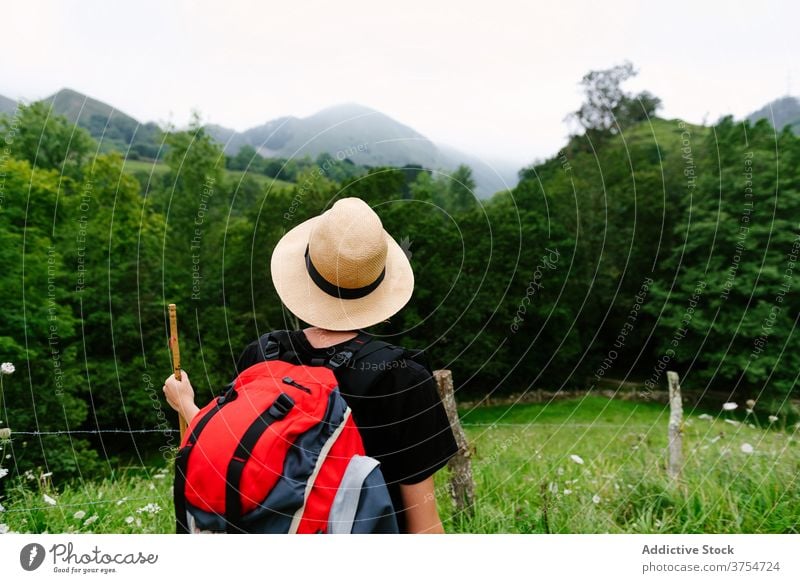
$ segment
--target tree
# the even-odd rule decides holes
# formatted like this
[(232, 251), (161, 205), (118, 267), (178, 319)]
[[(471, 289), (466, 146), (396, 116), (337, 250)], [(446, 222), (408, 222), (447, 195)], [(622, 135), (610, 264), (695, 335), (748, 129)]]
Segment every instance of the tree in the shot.
[(588, 134), (617, 134), (621, 127), (654, 116), (661, 104), (660, 99), (645, 91), (635, 96), (622, 90), (621, 84), (638, 74), (630, 61), (604, 70), (591, 71), (582, 78), (581, 83), (586, 100), (579, 109), (568, 117), (577, 121)]
[(67, 118), (53, 114), (50, 107), (43, 102), (36, 102), (29, 105), (21, 105), (17, 117), (0, 117), (0, 132), (5, 136), (5, 144), (10, 151), (12, 157), (21, 160), (26, 160), (35, 168), (56, 170), (63, 175), (78, 178), (82, 167), (95, 143), (87, 131), (70, 122)]
[(451, 212), (459, 213), (467, 211), (475, 207), (476, 202), (475, 189), (476, 184), (472, 176), (472, 171), (469, 166), (462, 164), (448, 177), (445, 205)]
[(228, 158), (228, 168), (235, 170), (247, 170), (251, 172), (261, 172), (263, 169), (263, 159), (252, 145), (247, 144), (242, 146), (236, 155)]

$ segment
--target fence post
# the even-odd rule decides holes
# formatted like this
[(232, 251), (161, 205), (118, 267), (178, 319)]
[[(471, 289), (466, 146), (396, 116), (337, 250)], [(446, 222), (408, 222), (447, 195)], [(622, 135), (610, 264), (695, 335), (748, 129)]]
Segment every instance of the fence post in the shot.
[(668, 446), (669, 450), (668, 473), (670, 477), (675, 480), (679, 478), (683, 462), (682, 457), (682, 400), (678, 374), (673, 371), (668, 371), (667, 376), (669, 391), (670, 415), (668, 429)]
[(446, 412), (458, 447), (458, 451), (448, 464), (451, 472), (450, 487), (457, 512), (471, 516), (474, 511), (474, 493), (475, 489), (470, 460), (470, 453), (466, 437), (458, 417), (454, 391), (452, 372), (448, 370), (437, 370), (433, 372), (438, 391)]

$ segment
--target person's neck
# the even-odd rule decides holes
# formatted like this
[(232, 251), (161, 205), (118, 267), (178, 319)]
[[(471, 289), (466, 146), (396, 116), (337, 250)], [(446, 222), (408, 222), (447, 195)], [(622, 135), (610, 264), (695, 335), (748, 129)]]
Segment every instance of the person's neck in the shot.
[(314, 327), (310, 327), (303, 330), (308, 342), (315, 348), (326, 348), (344, 342), (353, 338), (357, 335), (357, 331), (335, 331)]

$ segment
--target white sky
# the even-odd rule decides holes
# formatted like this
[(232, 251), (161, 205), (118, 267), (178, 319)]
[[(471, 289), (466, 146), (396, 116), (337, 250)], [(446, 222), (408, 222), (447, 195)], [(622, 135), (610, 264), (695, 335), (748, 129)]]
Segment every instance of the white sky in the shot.
[(489, 158), (525, 162), (556, 153), (568, 132), (562, 118), (581, 103), (578, 81), (590, 69), (606, 68), (629, 58), (641, 72), (628, 89), (647, 89), (663, 99), (662, 115), (699, 122), (730, 113), (740, 117), (787, 93), (791, 77), (793, 94), (800, 94), (800, 2), (728, 2), (676, 1), (653, 3), (624, 1), (550, 2), (405, 0), (391, 3), (376, 0), (175, 2), (140, 0), (125, 2), (24, 0), (4, 3), (0, 12), (3, 47), (0, 58), (0, 94), (13, 98), (38, 99), (67, 86), (106, 102), (143, 121), (185, 123), (194, 108), (208, 121), (242, 130), (282, 115), (304, 116), (336, 103), (356, 102), (378, 109), (434, 139)]

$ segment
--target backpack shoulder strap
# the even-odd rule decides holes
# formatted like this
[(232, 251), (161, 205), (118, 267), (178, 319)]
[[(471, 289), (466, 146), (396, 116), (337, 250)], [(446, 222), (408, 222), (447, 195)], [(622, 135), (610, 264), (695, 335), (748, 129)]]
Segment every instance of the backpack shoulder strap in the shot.
[(333, 369), (341, 390), (343, 394), (353, 396), (364, 396), (368, 394), (379, 378), (391, 368), (395, 362), (403, 358), (405, 354), (404, 349), (380, 340), (370, 339), (354, 351), (350, 351), (347, 346), (330, 360), (334, 361), (343, 351), (347, 353), (338, 359), (342, 362)]
[[(418, 362), (422, 357), (422, 351), (411, 351), (374, 338), (367, 332), (361, 331), (328, 359), (315, 359), (311, 365), (328, 367), (333, 371), (343, 394), (355, 396), (366, 396), (379, 378), (397, 362), (405, 358)], [(276, 330), (263, 335), (258, 340), (258, 361), (279, 359), (294, 364), (302, 364), (293, 346), (289, 331), (285, 330)]]

